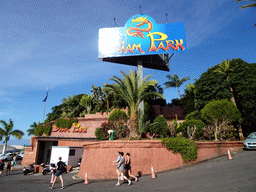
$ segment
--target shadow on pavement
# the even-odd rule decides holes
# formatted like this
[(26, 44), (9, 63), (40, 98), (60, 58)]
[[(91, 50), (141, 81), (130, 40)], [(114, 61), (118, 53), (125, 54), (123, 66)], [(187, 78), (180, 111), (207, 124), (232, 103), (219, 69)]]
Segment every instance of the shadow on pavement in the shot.
[(83, 183), (85, 181), (81, 180), (83, 181), (80, 181), (66, 185), (64, 183), (65, 187), (66, 188), (70, 187), (74, 185)]

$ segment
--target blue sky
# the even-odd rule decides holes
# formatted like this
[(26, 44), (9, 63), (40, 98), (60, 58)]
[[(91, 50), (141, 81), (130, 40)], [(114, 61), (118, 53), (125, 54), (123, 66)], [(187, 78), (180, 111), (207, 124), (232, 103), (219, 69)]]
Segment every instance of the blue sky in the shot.
[[(126, 72), (137, 69), (131, 66), (102, 62), (98, 60), (98, 32), (100, 28), (115, 27), (113, 18), (116, 18), (116, 27), (123, 27), (128, 19), (133, 16), (139, 14), (139, 6), (142, 5), (142, 13), (151, 16), (158, 24), (165, 23), (165, 14), (168, 13), (168, 23), (184, 22), (188, 52), (175, 54), (170, 61), (170, 72), (148, 69), (144, 69), (144, 75), (152, 74), (152, 79), (158, 80), (161, 86), (167, 80), (165, 75), (177, 73), (179, 77), (190, 76), (191, 80), (186, 82), (180, 89), (182, 94), (186, 84), (191, 83), (210, 67), (215, 65), (226, 59), (240, 58), (250, 63), (255, 63), (256, 27), (252, 26), (256, 23), (256, 8), (239, 9), (248, 2), (237, 3), (233, 0), (199, 0), (195, 1), (185, 0), (177, 1), (132, 0), (128, 1), (116, 0), (38, 0), (0, 0), (0, 7), (0, 119), (7, 121), (11, 118), (14, 122), (14, 128), (25, 132), (24, 139), (30, 139), (26, 131), (32, 123), (42, 119), (44, 105), (42, 101), (45, 97), (48, 85), (50, 89), (47, 103), (46, 114), (50, 112), (52, 107), (60, 104), (63, 98), (81, 93), (90, 94), (92, 84), (99, 86), (106, 82), (112, 83), (108, 80), (115, 75), (121, 77), (120, 69)], [(179, 98), (176, 88), (164, 89), (164, 95), (168, 103), (174, 98)], [(24, 144), (25, 140), (21, 140), (17, 144)], [(9, 143), (15, 142), (12, 137)]]

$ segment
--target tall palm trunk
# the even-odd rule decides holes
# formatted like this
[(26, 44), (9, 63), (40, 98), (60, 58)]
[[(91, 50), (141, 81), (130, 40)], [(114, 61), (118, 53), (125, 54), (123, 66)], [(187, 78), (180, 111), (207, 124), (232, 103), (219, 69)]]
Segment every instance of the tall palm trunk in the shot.
[(138, 135), (138, 115), (136, 110), (132, 110), (130, 120), (130, 132), (131, 130), (130, 135), (131, 138), (136, 138)]
[(231, 90), (232, 96), (231, 101), (233, 102), (235, 106), (237, 106), (236, 103), (234, 96), (233, 90), (231, 86), (230, 88), (230, 92)]
[[(238, 131), (240, 140), (243, 140), (244, 139), (242, 131), (241, 125), (238, 126)], [(232, 96), (231, 101), (235, 104), (233, 105), (237, 106), (236, 103), (234, 96), (233, 90), (231, 86), (230, 88), (231, 93), (232, 91)]]
[(2, 153), (4, 155), (6, 151), (7, 145), (7, 140), (5, 138), (5, 140)]
[(181, 99), (179, 88), (177, 87), (178, 92), (179, 96), (179, 99)]

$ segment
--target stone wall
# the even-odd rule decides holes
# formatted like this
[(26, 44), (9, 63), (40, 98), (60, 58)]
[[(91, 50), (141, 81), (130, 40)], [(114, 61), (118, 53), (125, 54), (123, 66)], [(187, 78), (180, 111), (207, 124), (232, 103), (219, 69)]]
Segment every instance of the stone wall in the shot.
[(155, 172), (159, 172), (177, 168), (181, 167), (188, 164), (195, 163), (227, 154), (227, 150), (230, 149), (231, 153), (240, 149), (243, 148), (242, 142), (197, 142), (198, 146), (198, 158), (194, 161), (190, 163), (184, 163), (180, 154), (178, 153), (174, 154), (172, 151), (168, 151), (165, 146), (162, 146), (160, 140), (155, 140), (151, 141), (148, 140), (144, 141), (109, 141), (95, 142), (89, 143), (84, 145), (84, 152), (78, 176), (84, 178), (87, 172), (89, 179), (116, 179), (116, 166), (112, 166), (112, 161), (117, 159), (116, 151), (121, 151), (125, 153), (131, 153), (131, 161), (132, 173), (137, 176), (139, 174), (145, 175), (151, 173), (151, 166), (153, 166)]
[(37, 137), (33, 136), (31, 139), (30, 147), (26, 147), (23, 149), (25, 149), (23, 157), (21, 164), (21, 165), (26, 166), (35, 162), (37, 153), (37, 149), (38, 145)]

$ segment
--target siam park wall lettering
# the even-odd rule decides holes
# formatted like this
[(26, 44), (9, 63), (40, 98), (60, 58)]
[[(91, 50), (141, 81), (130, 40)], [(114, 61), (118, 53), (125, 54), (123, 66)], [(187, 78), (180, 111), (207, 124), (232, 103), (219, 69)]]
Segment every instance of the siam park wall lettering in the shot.
[(146, 55), (159, 54), (171, 53), (178, 52), (186, 52), (186, 43), (185, 36), (184, 23), (156, 24), (153, 18), (147, 15), (140, 14), (130, 18), (126, 23), (125, 27), (117, 28), (108, 28), (100, 29), (99, 34), (99, 58), (109, 57)]
[[(73, 125), (73, 131), (71, 131), (74, 133), (87, 133), (87, 128), (85, 127), (81, 127), (80, 124), (76, 123), (71, 124)], [(69, 129), (61, 128), (54, 126), (54, 130), (51, 131), (54, 132), (72, 132), (69, 130), (71, 129)]]

